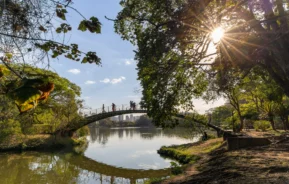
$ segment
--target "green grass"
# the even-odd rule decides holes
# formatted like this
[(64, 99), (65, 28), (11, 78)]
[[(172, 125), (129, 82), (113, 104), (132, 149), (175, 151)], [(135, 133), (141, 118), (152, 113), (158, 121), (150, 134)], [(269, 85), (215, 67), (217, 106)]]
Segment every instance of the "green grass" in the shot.
[(169, 147), (163, 146), (159, 151), (158, 149), (158, 153), (165, 157), (168, 157), (173, 159), (176, 160), (182, 164), (194, 163), (195, 162), (200, 159), (202, 155), (210, 152), (220, 147), (221, 146), (223, 141), (221, 137), (217, 139), (213, 139), (203, 142), (194, 143), (181, 145), (175, 146), (167, 146)]
[(146, 184), (154, 184), (159, 183), (165, 180), (163, 179), (165, 178), (152, 178), (147, 180), (143, 183)]

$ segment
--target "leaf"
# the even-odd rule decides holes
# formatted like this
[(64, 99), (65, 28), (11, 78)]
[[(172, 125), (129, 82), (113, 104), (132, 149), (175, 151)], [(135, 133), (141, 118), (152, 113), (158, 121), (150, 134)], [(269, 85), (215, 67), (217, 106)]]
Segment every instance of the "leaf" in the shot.
[(100, 64), (100, 59), (96, 54), (95, 52), (88, 52), (86, 55), (86, 57), (84, 57), (82, 63), (87, 63), (85, 62), (93, 63), (98, 64), (96, 65)]
[(59, 56), (59, 52), (57, 51), (53, 51), (52, 59), (53, 58), (57, 58), (55, 57)]
[(56, 13), (57, 17), (61, 18), (62, 20), (66, 20), (65, 13), (67, 13), (66, 9), (56, 9)]
[(61, 33), (61, 31), (62, 31), (60, 27), (59, 26), (56, 30), (57, 33)]
[(5, 56), (8, 57), (6, 58), (10, 60), (13, 56), (12, 53), (5, 53)]
[(84, 31), (83, 32), (87, 30), (86, 26), (85, 25), (85, 20), (84, 20), (82, 21), (81, 21), (78, 27), (78, 30)]
[(87, 57), (85, 57), (83, 58), (81, 63), (87, 63)]
[(101, 24), (97, 18), (95, 17), (91, 17), (90, 20), (85, 20), (81, 21), (78, 27), (78, 30), (85, 31), (88, 29), (91, 33), (101, 33)]
[(41, 25), (39, 28), (39, 30), (44, 31), (42, 32), (46, 32), (48, 30), (46, 29)]

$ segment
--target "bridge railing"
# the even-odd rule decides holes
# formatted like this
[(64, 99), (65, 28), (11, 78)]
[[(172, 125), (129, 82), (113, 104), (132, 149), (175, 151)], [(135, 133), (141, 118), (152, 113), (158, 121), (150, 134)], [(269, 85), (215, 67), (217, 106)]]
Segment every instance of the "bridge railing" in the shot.
[(142, 108), (141, 107), (139, 104), (136, 104), (135, 108), (132, 108), (129, 104), (125, 104), (117, 105), (116, 103), (115, 108), (114, 110), (112, 107), (112, 105), (94, 109), (89, 109), (84, 111), (80, 111), (80, 114), (85, 117), (88, 116), (94, 115), (107, 113), (112, 112), (122, 111), (127, 110), (147, 110)]

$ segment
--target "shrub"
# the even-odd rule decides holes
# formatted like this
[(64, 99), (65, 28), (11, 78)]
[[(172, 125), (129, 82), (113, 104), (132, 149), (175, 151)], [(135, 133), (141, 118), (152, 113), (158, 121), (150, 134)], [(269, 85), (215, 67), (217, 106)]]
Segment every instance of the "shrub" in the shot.
[(89, 135), (89, 130), (88, 126), (85, 126), (77, 130), (77, 134), (80, 138), (81, 137)]
[(183, 172), (181, 167), (176, 163), (174, 162), (170, 162), (171, 164), (170, 169), (171, 167), (171, 173), (174, 175), (178, 175), (182, 173)]
[(259, 121), (255, 121), (254, 124), (254, 129), (257, 130), (265, 131), (270, 128), (271, 128), (271, 125), (269, 121), (263, 120), (257, 120)]
[(19, 121), (11, 119), (7, 119), (9, 120), (0, 121), (0, 137), (1, 139), (6, 137), (10, 135), (16, 135), (21, 134), (21, 129)]

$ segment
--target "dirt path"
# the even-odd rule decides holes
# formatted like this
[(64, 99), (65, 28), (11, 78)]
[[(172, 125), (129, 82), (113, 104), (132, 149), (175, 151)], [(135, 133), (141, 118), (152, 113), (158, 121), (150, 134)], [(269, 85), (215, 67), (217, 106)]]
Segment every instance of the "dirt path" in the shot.
[(272, 144), (268, 146), (245, 149), (234, 151), (227, 151), (225, 145), (219, 149), (211, 153), (192, 166), (189, 166), (185, 174), (163, 182), (164, 184), (171, 183), (198, 184), (212, 183), (213, 184), (226, 183), (243, 184), (265, 184), (269, 183), (284, 184), (289, 184), (289, 140), (276, 144)]

